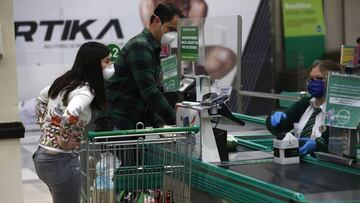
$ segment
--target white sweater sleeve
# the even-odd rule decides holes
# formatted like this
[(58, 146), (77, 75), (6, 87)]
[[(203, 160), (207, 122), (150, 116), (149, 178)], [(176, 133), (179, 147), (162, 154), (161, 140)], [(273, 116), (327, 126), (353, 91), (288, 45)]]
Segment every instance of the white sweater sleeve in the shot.
[(64, 116), (68, 116), (72, 115), (76, 116), (80, 116), (80, 114), (84, 109), (89, 108), (90, 105), (94, 97), (93, 93), (91, 91), (89, 86), (85, 85), (73, 91), (69, 94), (68, 101), (69, 101), (65, 111), (64, 114)]
[(39, 96), (38, 94), (37, 99), (39, 99), (41, 102), (46, 103), (47, 103), (49, 99), (48, 92), (50, 88), (50, 86), (46, 87), (40, 91)]
[(35, 102), (35, 111), (37, 119), (37, 124), (39, 124), (41, 126), (44, 122), (45, 117), (47, 112), (47, 108), (49, 99), (48, 93), (50, 86), (47, 87), (40, 91), (39, 95), (36, 97)]

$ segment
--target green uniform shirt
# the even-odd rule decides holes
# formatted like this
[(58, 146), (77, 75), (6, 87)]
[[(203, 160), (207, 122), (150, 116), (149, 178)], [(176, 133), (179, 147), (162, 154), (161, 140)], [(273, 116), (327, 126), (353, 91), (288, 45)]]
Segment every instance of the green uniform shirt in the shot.
[(118, 58), (115, 64), (115, 74), (106, 84), (106, 94), (109, 105), (108, 109), (97, 116), (100, 117), (110, 117), (116, 124), (119, 129), (136, 129), (136, 122), (142, 122), (149, 126), (159, 127), (162, 124), (174, 124), (175, 120), (175, 111), (169, 104), (161, 92), (160, 71), (160, 53), (161, 49), (160, 44), (152, 35), (148, 29), (144, 28), (142, 32), (128, 41), (122, 49)]
[[(300, 100), (292, 105), (287, 109), (283, 112), (287, 115), (287, 119), (283, 119), (278, 126), (275, 127), (271, 126), (271, 114), (267, 117), (266, 122), (267, 129), (274, 135), (285, 132), (288, 132), (293, 129), (293, 124), (299, 122), (299, 121), (301, 117), (308, 107), (309, 107), (311, 98), (309, 97), (305, 97)], [(320, 137), (315, 140), (317, 144), (317, 150), (315, 151), (322, 151), (327, 152), (328, 148), (329, 130), (328, 132), (328, 128), (326, 131), (322, 133), (321, 137)]]

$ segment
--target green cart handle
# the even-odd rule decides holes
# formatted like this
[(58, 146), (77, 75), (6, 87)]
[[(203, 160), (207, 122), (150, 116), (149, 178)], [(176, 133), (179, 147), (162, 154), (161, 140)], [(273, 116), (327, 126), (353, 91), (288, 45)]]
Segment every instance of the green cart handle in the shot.
[(200, 127), (196, 125), (195, 125), (191, 127), (181, 127), (161, 128), (151, 128), (139, 129), (123, 130), (107, 131), (97, 132), (93, 131), (89, 131), (87, 135), (88, 139), (92, 139), (96, 137), (109, 136), (128, 135), (133, 135), (140, 134), (138, 135), (148, 134), (167, 133), (173, 133), (188, 132), (192, 132), (196, 133), (200, 131)]

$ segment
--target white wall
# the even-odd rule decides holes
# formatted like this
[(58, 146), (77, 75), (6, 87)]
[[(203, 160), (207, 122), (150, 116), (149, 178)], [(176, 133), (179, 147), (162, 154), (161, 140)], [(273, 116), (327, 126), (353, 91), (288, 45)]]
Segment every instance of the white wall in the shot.
[(342, 5), (342, 1), (336, 0), (326, 0), (328, 1), (324, 1), (324, 14), (326, 31), (325, 36), (325, 42), (326, 50), (327, 52), (340, 51), (340, 48), (343, 43), (343, 20), (342, 18), (343, 14)]
[(345, 13), (344, 14), (344, 18), (345, 26), (344, 24), (345, 34), (345, 44), (354, 45), (356, 44), (356, 40), (360, 35), (360, 1), (358, 0), (343, 0), (344, 2)]
[[(2, 59), (0, 59), (0, 79), (1, 83), (0, 88), (0, 123), (11, 122), (18, 121), (17, 96), (17, 87), (15, 49), (14, 29), (13, 12), (13, 0), (0, 0), (0, 23), (2, 27), (1, 31), (4, 54)], [(7, 203), (19, 203), (23, 202), (22, 191), (21, 163), (20, 144), (20, 139), (16, 138), (17, 139), (0, 139), (0, 202)]]
[(2, 25), (2, 29), (1, 31), (4, 54), (3, 58), (0, 61), (0, 79), (1, 83), (0, 88), (1, 97), (0, 102), (0, 122), (4, 122), (17, 121), (17, 93), (16, 66), (14, 33), (13, 10), (12, 0), (0, 0), (0, 22)]
[(356, 45), (356, 40), (360, 35), (360, 18), (359, 14), (360, 8), (360, 0), (325, 0), (324, 3), (324, 12), (326, 28), (326, 51), (329, 52), (336, 51), (340, 52), (341, 45)]

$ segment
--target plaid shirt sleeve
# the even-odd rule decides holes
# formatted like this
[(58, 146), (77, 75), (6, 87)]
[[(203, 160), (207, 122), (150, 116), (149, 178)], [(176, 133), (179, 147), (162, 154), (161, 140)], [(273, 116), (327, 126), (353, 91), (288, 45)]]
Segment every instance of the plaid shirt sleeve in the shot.
[[(157, 128), (160, 127), (166, 123), (158, 114), (149, 109), (148, 109), (146, 113), (146, 118), (148, 123), (152, 126)], [(168, 123), (169, 125), (171, 124), (175, 124), (173, 123)]]
[(169, 104), (165, 98), (156, 85), (155, 72), (155, 68), (153, 59), (152, 52), (146, 45), (139, 43), (134, 43), (133, 47), (130, 50), (127, 55), (127, 60), (130, 66), (136, 84), (140, 92), (141, 97), (142, 97), (152, 111), (157, 113), (168, 124), (173, 124), (175, 121), (175, 112), (173, 108)]

